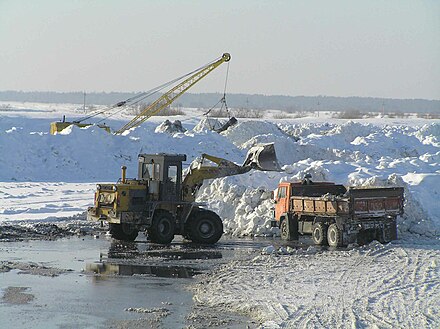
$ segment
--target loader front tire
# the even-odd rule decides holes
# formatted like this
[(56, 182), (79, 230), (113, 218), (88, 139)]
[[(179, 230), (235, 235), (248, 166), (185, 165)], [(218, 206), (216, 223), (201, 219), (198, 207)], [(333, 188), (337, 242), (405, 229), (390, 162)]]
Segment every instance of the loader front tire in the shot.
[(148, 234), (151, 242), (155, 243), (164, 244), (168, 244), (174, 239), (175, 225), (175, 221), (170, 213), (166, 211), (162, 210), (157, 210), (153, 218), (152, 225), (148, 230)]
[(221, 237), (223, 233), (223, 224), (219, 216), (215, 213), (211, 211), (207, 210), (196, 212), (189, 222), (189, 236), (193, 242), (203, 244), (213, 244), (217, 242)]
[(118, 240), (127, 241), (134, 241), (136, 238), (138, 234), (138, 230), (132, 225), (124, 223), (122, 224), (114, 224), (110, 223), (109, 226), (109, 230), (112, 237), (113, 238)]

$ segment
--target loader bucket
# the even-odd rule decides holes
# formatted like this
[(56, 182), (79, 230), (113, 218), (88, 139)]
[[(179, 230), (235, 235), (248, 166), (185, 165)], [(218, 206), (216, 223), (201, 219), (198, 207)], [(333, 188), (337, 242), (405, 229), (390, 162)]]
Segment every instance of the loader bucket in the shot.
[(245, 162), (243, 163), (243, 167), (251, 167), (255, 169), (266, 171), (281, 171), (281, 169), (276, 156), (275, 150), (274, 143), (268, 143), (266, 144), (259, 144), (250, 148), (247, 154)]

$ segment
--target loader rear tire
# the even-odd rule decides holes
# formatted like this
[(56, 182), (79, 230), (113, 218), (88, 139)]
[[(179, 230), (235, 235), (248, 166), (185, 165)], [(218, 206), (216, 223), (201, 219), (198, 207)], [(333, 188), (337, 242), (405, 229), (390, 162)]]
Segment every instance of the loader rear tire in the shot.
[(215, 213), (211, 211), (207, 210), (196, 212), (193, 217), (188, 224), (189, 224), (189, 236), (193, 242), (204, 244), (213, 244), (217, 242), (221, 237), (223, 233), (223, 224), (219, 216)]
[(124, 223), (122, 224), (114, 224), (110, 223), (109, 226), (110, 230), (109, 230), (112, 237), (113, 238), (118, 240), (127, 241), (134, 241), (136, 238), (138, 234), (138, 230), (132, 225)]
[(342, 233), (335, 223), (332, 223), (328, 228), (327, 234), (327, 238), (329, 246), (334, 247), (338, 247), (342, 246)]
[(154, 243), (165, 244), (169, 244), (174, 239), (175, 225), (175, 221), (170, 213), (166, 211), (162, 210), (157, 210), (154, 215), (151, 227), (148, 229), (148, 233), (150, 240)]
[(323, 223), (318, 222), (320, 223), (315, 223), (312, 228), (312, 239), (315, 245), (325, 245), (328, 243), (327, 238), (327, 234), (328, 226)]

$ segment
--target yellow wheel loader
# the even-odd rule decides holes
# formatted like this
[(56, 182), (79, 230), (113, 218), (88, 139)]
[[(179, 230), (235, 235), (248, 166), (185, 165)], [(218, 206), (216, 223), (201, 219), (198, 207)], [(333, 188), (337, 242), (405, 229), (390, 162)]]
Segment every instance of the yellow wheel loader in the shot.
[[(252, 169), (263, 170), (279, 170), (279, 166), (277, 161), (273, 144), (261, 144), (250, 149), (243, 165), (238, 165), (228, 160), (204, 154), (201, 161), (196, 161), (191, 164), (184, 178), (182, 164), (186, 159), (186, 155), (180, 154), (139, 154), (138, 159), (138, 179), (126, 179), (126, 167), (122, 166), (122, 178), (115, 184), (98, 184), (93, 207), (89, 207), (87, 213), (88, 220), (109, 222), (111, 237), (121, 240), (132, 241), (136, 239), (139, 231), (146, 230), (150, 240), (155, 243), (166, 244), (171, 242), (175, 235), (181, 235), (195, 243), (210, 244), (216, 243), (221, 237), (223, 233), (223, 225), (219, 216), (215, 213), (204, 208), (203, 205), (195, 202), (196, 193), (206, 179), (216, 178), (246, 173)], [(210, 161), (212, 165), (207, 165), (206, 160)]]

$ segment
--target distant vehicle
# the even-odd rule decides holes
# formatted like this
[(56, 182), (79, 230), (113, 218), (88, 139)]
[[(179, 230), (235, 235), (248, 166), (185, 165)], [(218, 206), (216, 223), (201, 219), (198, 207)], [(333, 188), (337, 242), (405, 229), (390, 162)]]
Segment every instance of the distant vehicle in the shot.
[(301, 182), (284, 182), (280, 183), (274, 196), (275, 207), (274, 212), (274, 219), (271, 223), (272, 227), (279, 227), (281, 231), (281, 238), (285, 240), (297, 240), (300, 235), (311, 235), (314, 245), (328, 245), (334, 247), (345, 246), (351, 243), (363, 244), (376, 239), (383, 243), (397, 239), (397, 229), (396, 220), (398, 216), (403, 214), (404, 190), (400, 187), (371, 187), (367, 188), (359, 187), (348, 187), (328, 182), (312, 182), (310, 175)]
[[(157, 243), (166, 244), (171, 242), (177, 233), (194, 242), (206, 244), (212, 244), (217, 242), (223, 234), (223, 225), (219, 216), (210, 210), (204, 209), (203, 205), (195, 202), (196, 193), (206, 179), (242, 174), (252, 169), (265, 170), (279, 170), (273, 143), (251, 147), (243, 165), (238, 165), (228, 160), (204, 154), (201, 162), (192, 164), (184, 178), (181, 163), (186, 160), (186, 155), (180, 154), (139, 154), (138, 159), (138, 179), (126, 179), (126, 166), (122, 167), (122, 177), (117, 184), (98, 184), (93, 207), (89, 207), (87, 213), (88, 219), (94, 221), (105, 221), (109, 223), (111, 236), (116, 239), (131, 241), (135, 240), (140, 230), (146, 230), (151, 241)], [(211, 161), (212, 165), (203, 165), (204, 159)]]

